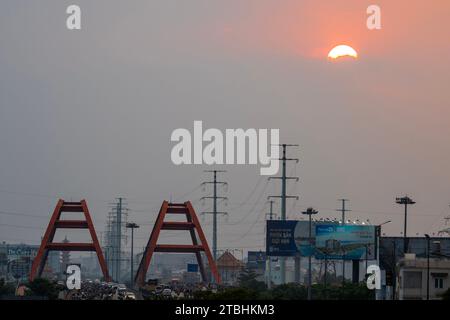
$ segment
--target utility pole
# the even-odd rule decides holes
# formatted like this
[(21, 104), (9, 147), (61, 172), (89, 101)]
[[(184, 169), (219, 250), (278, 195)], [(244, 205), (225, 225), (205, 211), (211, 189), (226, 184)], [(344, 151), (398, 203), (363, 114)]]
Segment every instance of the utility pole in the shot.
[(429, 235), (427, 234), (425, 234), (425, 235), (427, 242), (427, 283), (426, 296), (426, 300), (429, 300), (430, 296), (430, 241), (431, 239)]
[(127, 223), (126, 226), (126, 228), (130, 228), (131, 230), (131, 248), (130, 267), (131, 265), (130, 274), (131, 274), (130, 279), (131, 279), (130, 284), (130, 288), (133, 287), (134, 279), (134, 229), (139, 228), (139, 227), (140, 226), (135, 223)]
[[(268, 254), (268, 252), (266, 252), (266, 257), (268, 261), (268, 279), (267, 283), (268, 289), (271, 289), (272, 285), (272, 279), (271, 270), (272, 266), (271, 262), (271, 258)], [(274, 201), (272, 200), (269, 201), (270, 205), (270, 211), (266, 214), (269, 216), (269, 220), (273, 220), (273, 218), (275, 215), (273, 212), (273, 207)], [(267, 234), (267, 229), (266, 231), (266, 236)]]
[[(342, 214), (342, 224), (344, 227), (345, 223), (345, 216), (346, 212), (352, 211), (348, 209), (346, 209), (346, 202), (350, 200), (346, 199), (339, 199), (340, 202), (341, 200), (342, 205), (341, 209), (336, 210), (336, 211), (340, 211)], [(343, 252), (342, 263), (342, 287), (344, 287), (345, 283), (345, 261), (346, 263), (345, 256), (345, 251)]]
[[(274, 179), (281, 179), (281, 195), (277, 196), (274, 195), (267, 198), (281, 198), (281, 214), (280, 216), (281, 220), (286, 220), (286, 200), (289, 198), (294, 198), (298, 201), (299, 196), (290, 196), (286, 194), (287, 184), (287, 180), (293, 179), (297, 181), (300, 179), (297, 177), (288, 177), (286, 174), (286, 161), (296, 161), (298, 164), (298, 158), (286, 158), (286, 151), (287, 147), (298, 147), (298, 144), (281, 144), (282, 150), (282, 158), (278, 159), (282, 161), (282, 175), (279, 177), (269, 177), (269, 180)], [(281, 273), (280, 276), (282, 284), (286, 283), (286, 262), (285, 257), (280, 257), (280, 269)]]
[(217, 173), (223, 173), (227, 171), (221, 170), (206, 170), (203, 172), (209, 172), (213, 173), (213, 181), (207, 181), (202, 183), (202, 185), (211, 184), (213, 185), (213, 196), (205, 196), (200, 199), (213, 199), (213, 212), (202, 212), (202, 214), (213, 214), (213, 256), (215, 262), (217, 259), (217, 215), (226, 215), (228, 212), (217, 212), (217, 199), (227, 200), (228, 198), (217, 195), (217, 185), (228, 185), (228, 183), (226, 182), (217, 181)]
[(408, 249), (407, 236), (407, 215), (408, 205), (412, 205), (416, 203), (412, 199), (407, 196), (406, 196), (399, 198), (398, 196), (396, 199), (396, 203), (399, 204), (404, 205), (404, 253), (403, 251), (404, 254), (407, 253)]
[(396, 247), (396, 243), (394, 239), (393, 244), (393, 281), (392, 300), (395, 300), (396, 298), (396, 290), (397, 278), (396, 280), (397, 275), (396, 268), (397, 258)]
[(273, 218), (277, 215), (273, 213), (273, 206), (274, 202), (275, 201), (271, 200), (269, 201), (268, 201), (270, 205), (270, 209), (268, 213), (266, 215), (270, 216), (269, 217), (269, 220), (273, 220)]
[[(313, 241), (312, 240), (312, 215), (314, 215), (318, 213), (318, 211), (313, 209), (314, 208), (309, 208), (305, 211), (301, 213), (309, 216), (309, 244), (312, 248)], [(312, 271), (311, 254), (309, 254), (308, 257), (308, 300), (312, 300)]]
[(116, 248), (117, 252), (116, 259), (115, 264), (116, 262), (116, 277), (118, 282), (120, 282), (120, 275), (121, 255), (121, 245), (122, 213), (122, 200), (123, 200), (120, 196), (118, 199), (116, 214), (117, 216), (116, 230), (117, 234), (116, 241)]
[(368, 264), (368, 260), (369, 246), (368, 244), (365, 244), (365, 268), (366, 272), (364, 273), (367, 273)]

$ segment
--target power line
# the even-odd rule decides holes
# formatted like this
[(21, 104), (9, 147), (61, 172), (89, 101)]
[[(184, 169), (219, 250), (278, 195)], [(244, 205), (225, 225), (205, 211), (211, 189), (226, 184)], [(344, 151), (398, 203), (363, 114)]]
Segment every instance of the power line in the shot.
[[(229, 240), (231, 241), (229, 242), (234, 242), (239, 241), (252, 234), (250, 234), (250, 233), (254, 227), (259, 221), (259, 220), (263, 215), (264, 217), (264, 212), (262, 209), (264, 208), (261, 208), (260, 212), (258, 215), (256, 219), (248, 229), (243, 233), (241, 237)], [(265, 222), (265, 220), (261, 221), (264, 222)]]
[(266, 191), (268, 185), (268, 181), (266, 181), (266, 182), (263, 189), (260, 194), (259, 193), (258, 199), (253, 205), (253, 206), (247, 214), (246, 214), (239, 220), (235, 222), (229, 223), (229, 225), (236, 225), (240, 224), (246, 220), (255, 210), (260, 202), (259, 202), (264, 195)]
[(174, 198), (181, 201), (182, 200), (189, 195), (193, 194), (195, 192), (202, 187), (202, 184), (198, 185), (194, 188), (180, 196)]
[[(250, 193), (245, 199), (245, 200), (240, 203), (238, 203), (235, 207), (231, 207), (230, 210), (234, 210), (239, 208), (248, 204), (248, 201), (252, 198), (259, 186), (261, 181), (263, 181), (263, 177), (264, 176), (260, 175), (258, 180), (254, 187)], [(252, 205), (251, 203), (250, 205)]]

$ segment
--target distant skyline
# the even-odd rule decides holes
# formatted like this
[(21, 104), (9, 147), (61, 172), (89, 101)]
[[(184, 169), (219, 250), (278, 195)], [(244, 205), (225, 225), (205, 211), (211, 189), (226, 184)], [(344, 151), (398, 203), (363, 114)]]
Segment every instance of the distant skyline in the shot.
[[(403, 229), (403, 208), (395, 203), (395, 198), (407, 194), (417, 202), (409, 211), (408, 236), (436, 233), (445, 228), (444, 217), (450, 215), (450, 92), (448, 88), (450, 72), (450, 49), (448, 19), (450, 15), (450, 2), (446, 0), (425, 1), (349, 0), (334, 1), (292, 0), (151, 1), (77, 0), (82, 10), (82, 30), (67, 31), (65, 9), (72, 2), (44, 0), (37, 2), (18, 0), (0, 3), (0, 220), (0, 241), (38, 244), (58, 198), (69, 200), (87, 200), (99, 238), (104, 230), (110, 205), (118, 195), (125, 197), (130, 209), (129, 220), (142, 225), (136, 232), (136, 249), (146, 244), (162, 200), (192, 200), (198, 214), (211, 207), (198, 200), (212, 191), (203, 191), (199, 183), (212, 178), (202, 170), (215, 168), (228, 170), (220, 178), (230, 184), (228, 190), (219, 190), (229, 198), (229, 206), (219, 205), (220, 210), (229, 212), (228, 217), (219, 217), (218, 248), (264, 249), (265, 214), (269, 209), (266, 196), (280, 193), (280, 183), (259, 175), (259, 165), (175, 166), (170, 159), (172, 131), (177, 128), (192, 128), (194, 120), (201, 120), (206, 128), (280, 128), (280, 143), (299, 143), (299, 149), (289, 149), (289, 157), (300, 158), (299, 164), (288, 164), (288, 175), (300, 176), (299, 182), (289, 182), (287, 193), (300, 196), (298, 201), (288, 200), (288, 219), (301, 219), (301, 211), (311, 206), (319, 210), (319, 217), (339, 218), (340, 198), (348, 198), (349, 218), (377, 224), (392, 220), (382, 231), (388, 235), (400, 235)], [(340, 43), (350, 44), (358, 53), (359, 59), (334, 63), (327, 60), (328, 51)], [(382, 30), (366, 29), (366, 6), (376, 3), (382, 9)], [(212, 218), (208, 214), (201, 219), (207, 238), (211, 242)], [(165, 238), (168, 243), (184, 239), (172, 235)], [(73, 234), (69, 232), (57, 235), (60, 239)]]

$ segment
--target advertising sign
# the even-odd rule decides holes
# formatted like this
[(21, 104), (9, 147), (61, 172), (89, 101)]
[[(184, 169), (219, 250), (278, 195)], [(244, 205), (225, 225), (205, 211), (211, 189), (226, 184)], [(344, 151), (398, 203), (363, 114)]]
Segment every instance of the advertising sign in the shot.
[(266, 251), (268, 255), (279, 256), (291, 256), (295, 255), (298, 251), (297, 247), (295, 243), (294, 235), (297, 221), (287, 220), (282, 221), (278, 220), (267, 220), (267, 234)]
[(266, 251), (268, 256), (294, 256), (298, 254), (301, 256), (313, 256), (317, 259), (336, 259), (357, 260), (366, 258), (366, 248), (367, 250), (367, 258), (370, 260), (374, 259), (375, 253), (375, 227), (367, 225), (341, 225), (337, 223), (323, 222), (313, 221), (311, 225), (311, 238), (309, 238), (309, 221), (282, 220), (269, 220), (267, 223)]
[(189, 263), (188, 265), (187, 263), (187, 272), (198, 272), (198, 264), (193, 264)]
[(309, 221), (285, 220), (284, 221), (278, 220), (269, 220), (267, 223), (267, 238), (266, 251), (268, 256), (294, 256), (298, 254), (302, 256), (307, 256), (315, 254), (314, 246), (315, 242), (315, 228), (316, 224), (320, 224), (322, 222), (312, 222), (311, 231), (311, 240), (309, 237)]
[(18, 259), (22, 257), (29, 257), (34, 258), (36, 255), (38, 250), (38, 246), (20, 245), (7, 245), (7, 250), (6, 248), (8, 260), (11, 261), (15, 259)]
[(360, 260), (366, 259), (370, 260), (375, 258), (375, 227), (366, 225), (351, 225), (329, 224), (316, 225), (316, 258), (323, 259), (337, 259)]

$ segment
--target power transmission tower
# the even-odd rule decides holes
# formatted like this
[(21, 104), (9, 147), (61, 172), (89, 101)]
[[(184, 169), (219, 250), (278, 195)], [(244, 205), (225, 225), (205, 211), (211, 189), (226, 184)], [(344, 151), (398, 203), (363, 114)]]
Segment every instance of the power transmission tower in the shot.
[[(298, 147), (298, 144), (281, 144), (282, 150), (282, 157), (278, 160), (282, 160), (282, 175), (279, 177), (269, 177), (269, 180), (274, 179), (281, 179), (281, 195), (278, 196), (274, 195), (268, 197), (268, 199), (273, 198), (281, 198), (281, 214), (280, 216), (281, 220), (286, 220), (286, 200), (289, 198), (294, 198), (297, 200), (300, 198), (297, 196), (286, 195), (287, 184), (287, 180), (293, 179), (297, 181), (300, 179), (297, 177), (288, 177), (286, 174), (286, 165), (287, 161), (296, 161), (298, 164), (298, 158), (286, 158), (286, 151), (287, 147)], [(280, 257), (280, 270), (281, 272), (280, 276), (282, 284), (286, 283), (286, 274), (285, 276), (286, 268), (286, 263), (285, 257)], [(299, 263), (297, 260), (297, 258), (295, 263)]]
[[(267, 285), (270, 290), (272, 286), (272, 277), (271, 273), (272, 269), (272, 263), (271, 258), (268, 254), (268, 252), (266, 252), (266, 259), (268, 262), (268, 267)], [(273, 207), (274, 201), (272, 200), (269, 201), (270, 207), (270, 209), (268, 213), (265, 215), (269, 217), (269, 220), (273, 220), (273, 219), (276, 215), (273, 211)], [(267, 229), (266, 231), (266, 236), (267, 234)]]
[[(339, 202), (340, 200), (342, 204), (341, 209), (337, 209), (336, 211), (340, 211), (342, 214), (342, 225), (345, 225), (345, 216), (346, 212), (352, 211), (348, 209), (346, 209), (346, 202), (350, 200), (346, 199), (339, 199)], [(345, 252), (343, 252), (342, 263), (342, 287), (344, 287), (345, 281)]]
[(213, 199), (213, 211), (209, 212), (202, 212), (202, 214), (213, 214), (213, 258), (215, 262), (217, 259), (217, 215), (227, 215), (227, 212), (221, 212), (217, 211), (217, 200), (219, 199), (223, 200), (227, 200), (227, 197), (219, 196), (217, 194), (217, 185), (222, 185), (227, 186), (228, 184), (227, 182), (217, 181), (217, 173), (223, 173), (227, 171), (221, 170), (207, 170), (203, 171), (213, 173), (213, 181), (207, 181), (202, 183), (202, 185), (211, 184), (213, 185), (213, 196), (205, 196), (200, 199)]
[(121, 278), (121, 271), (122, 261), (127, 260), (122, 257), (122, 242), (126, 240), (125, 229), (127, 221), (128, 209), (125, 204), (123, 197), (118, 197), (116, 202), (112, 204), (112, 208), (108, 216), (108, 221), (106, 233), (106, 244), (107, 262), (109, 270), (111, 270), (111, 276), (115, 281), (120, 282)]
[[(327, 256), (325, 256), (325, 259), (321, 260), (320, 265), (319, 275), (322, 275), (322, 269), (323, 271), (323, 279), (322, 277), (323, 284), (326, 289), (327, 286), (329, 281), (328, 277), (330, 274), (336, 276), (336, 266), (334, 260), (329, 260)], [(325, 298), (327, 298), (327, 291), (325, 291)], [(331, 279), (330, 283), (333, 280)]]

